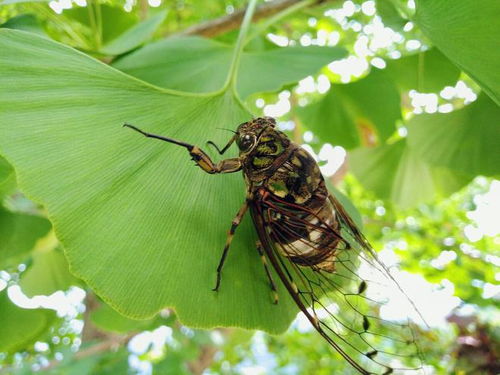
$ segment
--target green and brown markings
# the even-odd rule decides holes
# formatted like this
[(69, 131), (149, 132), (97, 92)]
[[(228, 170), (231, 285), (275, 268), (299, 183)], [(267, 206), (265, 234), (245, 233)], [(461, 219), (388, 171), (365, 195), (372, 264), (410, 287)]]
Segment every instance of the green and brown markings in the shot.
[[(277, 289), (269, 263), (302, 312), (324, 339), (361, 374), (389, 374), (401, 371), (419, 373), (422, 367), (414, 333), (408, 323), (389, 322), (375, 316), (385, 302), (383, 288), (386, 283), (387, 292), (393, 295), (395, 290), (401, 290), (387, 270), (378, 260), (375, 253), (337, 199), (329, 194), (319, 168), (313, 157), (276, 128), (276, 121), (268, 116), (240, 124), (227, 144), (221, 150), (212, 142), (208, 142), (222, 155), (236, 142), (240, 156), (215, 163), (203, 150), (194, 145), (163, 136), (148, 133), (128, 124), (124, 125), (148, 137), (165, 141), (186, 148), (194, 162), (206, 173), (221, 174), (242, 171), (247, 188), (245, 201), (232, 222), (217, 270), (215, 292), (220, 288), (222, 271), (234, 234), (244, 215), (249, 210), (259, 239), (256, 244), (273, 296), (273, 302), (278, 303)], [(368, 294), (372, 283), (381, 297)], [(362, 276), (357, 270), (360, 265), (364, 271)], [(402, 293), (402, 299), (408, 298)]]

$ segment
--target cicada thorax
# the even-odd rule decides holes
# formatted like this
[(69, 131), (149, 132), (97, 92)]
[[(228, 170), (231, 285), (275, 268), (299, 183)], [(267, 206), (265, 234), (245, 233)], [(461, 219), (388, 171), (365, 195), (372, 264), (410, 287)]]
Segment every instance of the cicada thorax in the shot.
[[(329, 194), (317, 163), (309, 153), (291, 141), (282, 133), (269, 127), (259, 138), (259, 142), (249, 155), (243, 161), (245, 175), (254, 190), (253, 195), (256, 199), (260, 199), (265, 215), (267, 229), (280, 252), (296, 264), (330, 272), (334, 272), (335, 254), (340, 241), (339, 237), (335, 235), (339, 226), (335, 218), (335, 212), (328, 198)], [(324, 230), (327, 225), (334, 230)]]

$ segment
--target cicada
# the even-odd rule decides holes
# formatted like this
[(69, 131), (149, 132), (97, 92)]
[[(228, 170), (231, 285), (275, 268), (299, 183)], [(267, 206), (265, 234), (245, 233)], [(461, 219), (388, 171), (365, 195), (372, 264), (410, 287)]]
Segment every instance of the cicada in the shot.
[(387, 374), (421, 370), (422, 366), (416, 338), (408, 321), (382, 319), (380, 314), (388, 297), (384, 290), (401, 290), (339, 201), (329, 193), (318, 165), (310, 154), (277, 129), (275, 119), (268, 117), (262, 117), (240, 124), (227, 144), (221, 149), (211, 142), (221, 156), (235, 143), (239, 149), (239, 156), (214, 163), (207, 153), (197, 146), (170, 138), (145, 132), (129, 124), (124, 125), (148, 137), (168, 142), (186, 148), (194, 162), (207, 174), (221, 174), (242, 171), (247, 187), (245, 201), (232, 222), (217, 270), (217, 277), (214, 292), (219, 289), (222, 271), (234, 234), (244, 215), (249, 211), (258, 237), (256, 247), (261, 257), (269, 284), (274, 296), (273, 303), (278, 303), (277, 287), (268, 264), (270, 264), (292, 298), (306, 318), (325, 340), (360, 374)]

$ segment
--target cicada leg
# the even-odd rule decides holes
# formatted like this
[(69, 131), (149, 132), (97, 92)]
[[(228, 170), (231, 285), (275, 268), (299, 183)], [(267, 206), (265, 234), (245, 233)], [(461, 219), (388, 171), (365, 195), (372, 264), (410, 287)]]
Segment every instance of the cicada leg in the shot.
[[(210, 174), (225, 173), (231, 173), (239, 171), (242, 167), (241, 162), (238, 158), (231, 158), (223, 160), (215, 164), (208, 155), (201, 149), (198, 146), (189, 144), (184, 142), (167, 137), (146, 132), (130, 124), (124, 124), (123, 126), (134, 130), (149, 138), (153, 138), (178, 145), (187, 149), (190, 155), (197, 165), (204, 171)], [(234, 142), (235, 138), (233, 136), (223, 150), (224, 151)], [(222, 152), (217, 148), (220, 154)]]
[(232, 224), (227, 236), (226, 241), (221, 258), (219, 264), (217, 268), (217, 278), (215, 287), (211, 290), (218, 291), (220, 285), (221, 277), (221, 272), (224, 264), (236, 229), (239, 225), (242, 219), (248, 208), (248, 202), (246, 201), (241, 207), (234, 219), (233, 218)]
[(268, 278), (273, 295), (273, 303), (276, 304), (278, 303), (278, 295), (276, 285), (273, 279), (268, 266), (266, 257), (265, 257), (261, 242), (257, 240), (256, 245), (258, 251), (265, 270), (266, 274)]

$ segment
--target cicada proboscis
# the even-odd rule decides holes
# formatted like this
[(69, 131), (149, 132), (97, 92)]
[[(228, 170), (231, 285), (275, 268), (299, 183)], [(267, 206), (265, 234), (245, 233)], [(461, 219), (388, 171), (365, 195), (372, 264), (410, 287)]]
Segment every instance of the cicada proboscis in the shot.
[(274, 303), (278, 303), (276, 285), (268, 266), (268, 261), (301, 311), (323, 338), (361, 374), (387, 374), (421, 370), (422, 366), (416, 340), (408, 321), (392, 321), (381, 318), (379, 313), (387, 299), (385, 288), (402, 291), (382, 263), (378, 261), (376, 254), (338, 200), (328, 192), (319, 168), (313, 157), (276, 128), (276, 120), (266, 116), (240, 124), (225, 147), (221, 149), (211, 142), (221, 156), (235, 141), (239, 149), (239, 157), (226, 159), (216, 163), (199, 147), (170, 138), (145, 132), (131, 125), (124, 124), (147, 137), (163, 140), (186, 148), (194, 161), (202, 170), (210, 174), (243, 172), (247, 187), (246, 200), (233, 220), (217, 270), (216, 292), (220, 286), (222, 269), (234, 234), (245, 213), (249, 210), (258, 236), (256, 247), (261, 257), (270, 286), (274, 294)]

